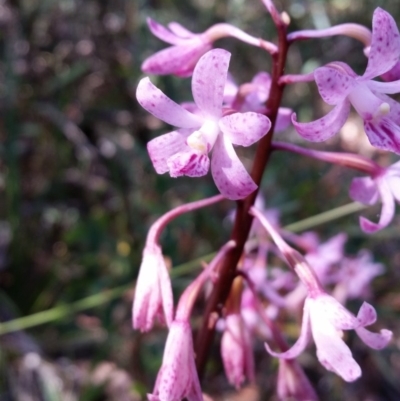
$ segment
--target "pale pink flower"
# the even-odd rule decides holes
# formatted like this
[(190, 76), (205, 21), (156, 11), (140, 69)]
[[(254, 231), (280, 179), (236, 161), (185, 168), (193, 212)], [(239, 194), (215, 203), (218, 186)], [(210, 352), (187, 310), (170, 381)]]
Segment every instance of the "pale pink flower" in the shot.
[(371, 295), (371, 281), (377, 276), (383, 274), (384, 270), (384, 266), (380, 263), (374, 262), (371, 252), (365, 249), (360, 251), (356, 257), (350, 258), (344, 258), (336, 273), (332, 278), (336, 285), (333, 291), (334, 297), (344, 304), (347, 299), (360, 298), (365, 299)]
[(281, 353), (273, 352), (266, 343), (266, 348), (271, 355), (285, 359), (292, 359), (297, 357), (305, 348), (311, 336), (312, 336), (316, 345), (318, 359), (325, 368), (336, 373), (346, 381), (350, 382), (355, 380), (361, 376), (361, 368), (354, 359), (350, 350), (341, 337), (342, 330), (350, 330), (354, 329), (363, 342), (373, 349), (383, 349), (391, 339), (392, 335), (391, 331), (383, 329), (378, 333), (372, 333), (364, 328), (376, 322), (376, 310), (364, 301), (356, 317), (332, 297), (323, 292), (317, 292), (307, 297), (305, 301), (303, 319), (300, 337), (297, 341), (288, 351)]
[(364, 127), (369, 140), (372, 145), (378, 148), (400, 153), (400, 105), (385, 93), (400, 93), (399, 82), (384, 83), (371, 80), (388, 71), (398, 62), (400, 54), (400, 35), (395, 22), (391, 15), (378, 7), (373, 14), (373, 30), (367, 68), (363, 76), (357, 76), (347, 64), (340, 62), (334, 62), (315, 70), (314, 75), (320, 94), (325, 102), (331, 105), (335, 105), (334, 109), (325, 116), (315, 121), (307, 123), (298, 123), (294, 114), (292, 118), (293, 124), (300, 135), (308, 140), (317, 142), (325, 140), (336, 134), (346, 121), (352, 104), (364, 121)]
[(239, 389), (246, 377), (249, 381), (254, 381), (254, 365), (250, 334), (240, 314), (231, 313), (225, 318), (225, 326), (221, 341), (221, 355), (226, 375), (230, 383)]
[(157, 244), (146, 245), (143, 251), (143, 256), (137, 281), (135, 291), (135, 297), (132, 311), (133, 327), (142, 331), (149, 331), (157, 318), (162, 323), (166, 322), (169, 327), (172, 322), (173, 316), (173, 298), (171, 284), (167, 267), (162, 254), (161, 248)]
[(161, 174), (167, 172), (173, 177), (185, 175), (192, 177), (204, 176), (209, 171), (210, 161), (208, 154), (212, 149), (211, 170), (215, 183), (222, 195), (230, 199), (241, 199), (253, 192), (257, 187), (235, 153), (233, 145), (249, 146), (257, 141), (267, 133), (271, 125), (270, 121), (266, 116), (252, 112), (242, 113), (236, 113), (224, 116), (222, 107), (223, 97), (223, 91), (226, 79), (230, 57), (230, 53), (221, 49), (214, 49), (202, 56), (195, 68), (192, 79), (192, 90), (195, 103), (200, 112), (194, 114), (174, 102), (152, 84), (148, 78), (141, 79), (137, 89), (137, 98), (139, 102), (146, 110), (165, 122), (180, 128), (150, 141), (147, 146), (149, 154), (157, 173)]
[(194, 355), (192, 334), (189, 322), (185, 320), (175, 320), (171, 325), (165, 346), (162, 364), (157, 377), (154, 389), (152, 394), (148, 394), (148, 401), (180, 401), (186, 397), (189, 401), (203, 401), (202, 393), (199, 380), (196, 369)]
[(141, 66), (144, 73), (164, 75), (167, 74), (173, 74), (184, 77), (191, 75), (196, 64), (202, 55), (211, 49), (213, 42), (221, 38), (228, 37), (235, 38), (243, 42), (257, 47), (261, 47), (271, 53), (276, 53), (277, 47), (272, 43), (250, 35), (232, 25), (224, 23), (219, 23), (212, 26), (204, 32), (196, 34), (188, 30), (178, 23), (174, 22), (169, 23), (167, 28), (148, 17), (147, 23), (151, 31), (156, 37), (172, 46), (158, 52), (146, 59)]
[(173, 22), (168, 25), (169, 30), (152, 19), (148, 17), (147, 23), (152, 33), (160, 39), (172, 45), (169, 47), (156, 53), (145, 60), (142, 65), (142, 71), (149, 74), (157, 74), (161, 75), (170, 74), (174, 74), (180, 76), (190, 76), (197, 62), (201, 56), (211, 49), (212, 43), (206, 34), (194, 34), (176, 22)]
[(369, 233), (373, 233), (388, 226), (393, 219), (395, 212), (395, 201), (400, 202), (400, 162), (398, 162), (384, 169), (379, 169), (378, 173), (372, 177), (368, 176), (353, 179), (349, 192), (352, 199), (367, 205), (374, 205), (380, 198), (382, 203), (382, 207), (378, 224), (373, 222), (364, 217), (360, 216), (360, 225), (363, 231)]

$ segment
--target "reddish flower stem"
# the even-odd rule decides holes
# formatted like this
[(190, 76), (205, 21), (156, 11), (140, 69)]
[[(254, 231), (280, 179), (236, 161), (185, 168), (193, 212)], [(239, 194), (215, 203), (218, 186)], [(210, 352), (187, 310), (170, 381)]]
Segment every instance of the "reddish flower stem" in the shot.
[[(237, 274), (236, 268), (243, 251), (244, 246), (249, 234), (253, 218), (249, 213), (250, 207), (254, 204), (258, 191), (258, 189), (246, 198), (238, 202), (235, 220), (230, 239), (235, 241), (236, 247), (228, 251), (220, 266), (218, 279), (208, 300), (204, 313), (204, 318), (202, 326), (197, 334), (196, 342), (195, 346), (197, 367), (200, 379), (203, 376), (211, 345), (214, 337), (215, 329), (215, 312), (220, 313), (229, 295), (233, 281)], [(269, 99), (267, 100), (266, 107), (268, 111), (267, 116), (270, 118), (272, 125), (270, 133), (262, 138), (259, 143), (256, 151), (255, 160), (252, 168), (251, 175), (255, 183), (260, 186), (261, 180), (272, 150), (271, 144), (273, 136), (273, 132), (284, 89), (284, 85), (279, 83), (279, 79), (283, 74), (286, 61), (288, 48), (287, 33), (287, 28), (282, 20), (274, 20), (278, 33), (278, 52), (272, 56), (273, 60), (272, 80)]]

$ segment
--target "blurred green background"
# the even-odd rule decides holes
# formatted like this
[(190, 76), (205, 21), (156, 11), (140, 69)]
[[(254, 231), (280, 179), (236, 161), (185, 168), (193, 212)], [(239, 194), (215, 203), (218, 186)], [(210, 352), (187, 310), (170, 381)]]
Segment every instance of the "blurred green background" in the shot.
[[(257, 0), (26, 0), (1, 0), (0, 8), (0, 321), (5, 322), (45, 311), (50, 314), (35, 315), (28, 323), (33, 327), (16, 331), (22, 321), (17, 321), (11, 332), (0, 336), (0, 401), (46, 400), (119, 401), (140, 400), (152, 387), (161, 359), (166, 332), (160, 328), (144, 336), (131, 329), (131, 302), (146, 232), (152, 221), (173, 206), (215, 194), (216, 190), (210, 176), (199, 179), (173, 178), (155, 175), (146, 151), (147, 141), (165, 131), (167, 127), (140, 108), (135, 99), (135, 88), (141, 76), (140, 66), (143, 59), (166, 46), (148, 32), (145, 19), (149, 16), (164, 24), (175, 20), (195, 32), (202, 32), (213, 23), (227, 21), (254, 35), (275, 41), (275, 31), (262, 3)], [(323, 400), (400, 400), (400, 355), (398, 351), (399, 270), (400, 260), (398, 218), (388, 229), (372, 237), (364, 236), (358, 227), (358, 216), (354, 215), (316, 228), (324, 239), (342, 230), (349, 233), (348, 253), (355, 254), (361, 248), (371, 248), (377, 260), (386, 264), (387, 274), (375, 281), (376, 299), (381, 324), (395, 331), (394, 344), (382, 353), (370, 352), (357, 343), (353, 349), (364, 370), (363, 378), (352, 385), (326, 372), (313, 360), (308, 371)], [(295, 156), (279, 154), (273, 157), (262, 186), (268, 207), (280, 206), (283, 223), (288, 224), (349, 202), (347, 191), (353, 173)], [(193, 260), (216, 250), (229, 237), (229, 222), (224, 218), (235, 204), (227, 202), (177, 219), (166, 231), (162, 242), (164, 252), (174, 266)], [(344, 22), (357, 22), (370, 26), (374, 8), (381, 5), (399, 21), (400, 9), (394, 0), (352, 2), (348, 0), (316, 1), (281, 1), (276, 5), (292, 16), (290, 30), (321, 28)], [(345, 61), (361, 74), (367, 64), (360, 44), (348, 38), (337, 37), (295, 44), (289, 53), (287, 73), (306, 72), (329, 61)], [(216, 345), (204, 387), (217, 400), (274, 400), (276, 363), (266, 356), (260, 343), (257, 355), (258, 385), (234, 394), (224, 378)], [(238, 83), (248, 82), (257, 71), (270, 69), (270, 59), (264, 52), (225, 38), (216, 44), (232, 52), (231, 71)], [(395, 161), (392, 156), (372, 150), (365, 142), (358, 117), (353, 116), (340, 135), (319, 148), (359, 151), (385, 164)], [(286, 89), (284, 105), (298, 111), (300, 121), (308, 121), (326, 112), (314, 85), (301, 84)], [(152, 81), (177, 102), (191, 100), (190, 80), (171, 77), (152, 77)], [(186, 273), (174, 278), (174, 289), (178, 295), (192, 275)], [(279, 135), (279, 139), (300, 142), (299, 137), (290, 129)], [(239, 152), (246, 165), (250, 168), (253, 149)], [(198, 261), (185, 270), (199, 271)], [(379, 206), (369, 213), (375, 219)]]

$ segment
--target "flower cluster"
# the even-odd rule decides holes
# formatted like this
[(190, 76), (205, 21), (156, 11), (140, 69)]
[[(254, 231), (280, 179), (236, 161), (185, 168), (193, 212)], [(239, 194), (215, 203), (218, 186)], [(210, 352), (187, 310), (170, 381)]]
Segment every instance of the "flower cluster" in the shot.
[[(286, 13), (279, 13), (272, 0), (263, 0), (279, 34), (279, 46), (260, 38), (256, 38), (228, 24), (217, 24), (202, 33), (195, 34), (174, 21), (165, 27), (151, 19), (147, 20), (151, 33), (171, 46), (154, 54), (143, 62), (142, 69), (145, 74), (170, 74), (191, 78), (193, 102), (177, 104), (145, 77), (138, 83), (136, 94), (139, 104), (152, 115), (173, 127), (171, 131), (149, 141), (146, 148), (157, 174), (169, 173), (171, 177), (203, 177), (210, 171), (220, 195), (178, 206), (157, 220), (149, 231), (138, 278), (133, 307), (133, 327), (147, 332), (158, 322), (167, 326), (169, 331), (162, 363), (150, 401), (204, 400), (197, 371), (203, 369), (215, 327), (221, 332), (221, 356), (228, 381), (238, 390), (246, 380), (253, 383), (256, 378), (252, 347), (256, 337), (263, 339), (268, 353), (279, 359), (277, 392), (279, 399), (314, 400), (319, 399), (297, 359), (313, 338), (317, 358), (324, 367), (349, 382), (360, 378), (362, 370), (342, 336), (343, 330), (354, 330), (365, 345), (377, 350), (384, 348), (392, 339), (392, 332), (384, 328), (375, 333), (365, 329), (377, 321), (377, 312), (365, 299), (372, 296), (371, 281), (384, 272), (383, 265), (374, 261), (371, 252), (363, 250), (351, 258), (345, 254), (346, 233), (339, 233), (323, 243), (316, 232), (295, 233), (280, 226), (278, 210), (265, 209), (269, 201), (256, 196), (272, 152), (288, 152), (354, 170), (366, 176), (353, 178), (349, 190), (350, 198), (365, 205), (372, 205), (381, 200), (382, 207), (378, 223), (360, 216), (360, 228), (369, 235), (388, 226), (394, 218), (396, 201), (400, 202), (400, 161), (384, 167), (359, 154), (323, 151), (272, 140), (273, 133), (292, 128), (303, 138), (311, 142), (325, 141), (337, 133), (347, 121), (352, 105), (363, 120), (365, 132), (371, 144), (379, 150), (400, 154), (400, 104), (389, 95), (400, 93), (400, 34), (392, 16), (381, 8), (374, 10), (371, 30), (360, 25), (348, 23), (321, 30), (309, 30), (287, 33), (290, 20)], [(219, 249), (215, 257), (183, 292), (175, 308), (170, 278), (159, 241), (162, 229), (175, 217), (224, 199), (239, 201), (231, 216), (234, 221), (230, 241)], [(367, 64), (364, 74), (359, 77), (345, 61), (334, 61), (306, 75), (283, 75), (288, 46), (296, 41), (344, 34), (363, 42)], [(268, 53), (273, 57), (273, 72), (258, 72), (250, 82), (238, 84), (229, 72), (232, 53), (220, 48), (213, 48), (213, 42), (224, 37), (234, 38)], [(280, 106), (284, 88), (298, 82), (315, 82), (322, 99), (334, 108), (326, 115), (312, 122), (299, 122), (293, 110)], [(195, 351), (190, 320), (194, 304), (205, 284), (207, 305)], [(283, 331), (285, 316), (303, 314), (298, 340), (290, 348)], [(258, 143), (250, 174), (236, 153), (234, 146), (248, 147)], [(358, 313), (354, 314), (344, 307), (347, 301), (355, 298), (363, 300)]]

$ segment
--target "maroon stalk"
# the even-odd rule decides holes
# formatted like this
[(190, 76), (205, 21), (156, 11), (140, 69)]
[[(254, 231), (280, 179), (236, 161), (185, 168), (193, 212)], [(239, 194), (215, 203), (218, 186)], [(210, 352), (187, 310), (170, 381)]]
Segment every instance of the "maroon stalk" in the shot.
[[(246, 198), (238, 202), (235, 220), (230, 239), (235, 241), (236, 246), (227, 253), (220, 266), (218, 279), (208, 300), (205, 310), (203, 323), (197, 335), (196, 342), (196, 361), (199, 377), (203, 376), (211, 345), (214, 337), (215, 329), (215, 325), (212, 318), (216, 312), (219, 314), (229, 295), (233, 281), (237, 274), (236, 268), (243, 251), (244, 246), (249, 234), (253, 219), (249, 212), (250, 207), (254, 204), (258, 191), (258, 189)], [(287, 25), (281, 20), (274, 19), (278, 34), (278, 52), (272, 56), (273, 60), (272, 80), (269, 98), (266, 103), (267, 115), (270, 118), (272, 125), (270, 133), (261, 139), (256, 150), (255, 160), (252, 168), (251, 175), (255, 183), (260, 186), (261, 180), (272, 150), (271, 144), (273, 136), (273, 132), (279, 107), (280, 107), (284, 86), (279, 83), (279, 78), (283, 75), (287, 54), (289, 44), (287, 40)]]

